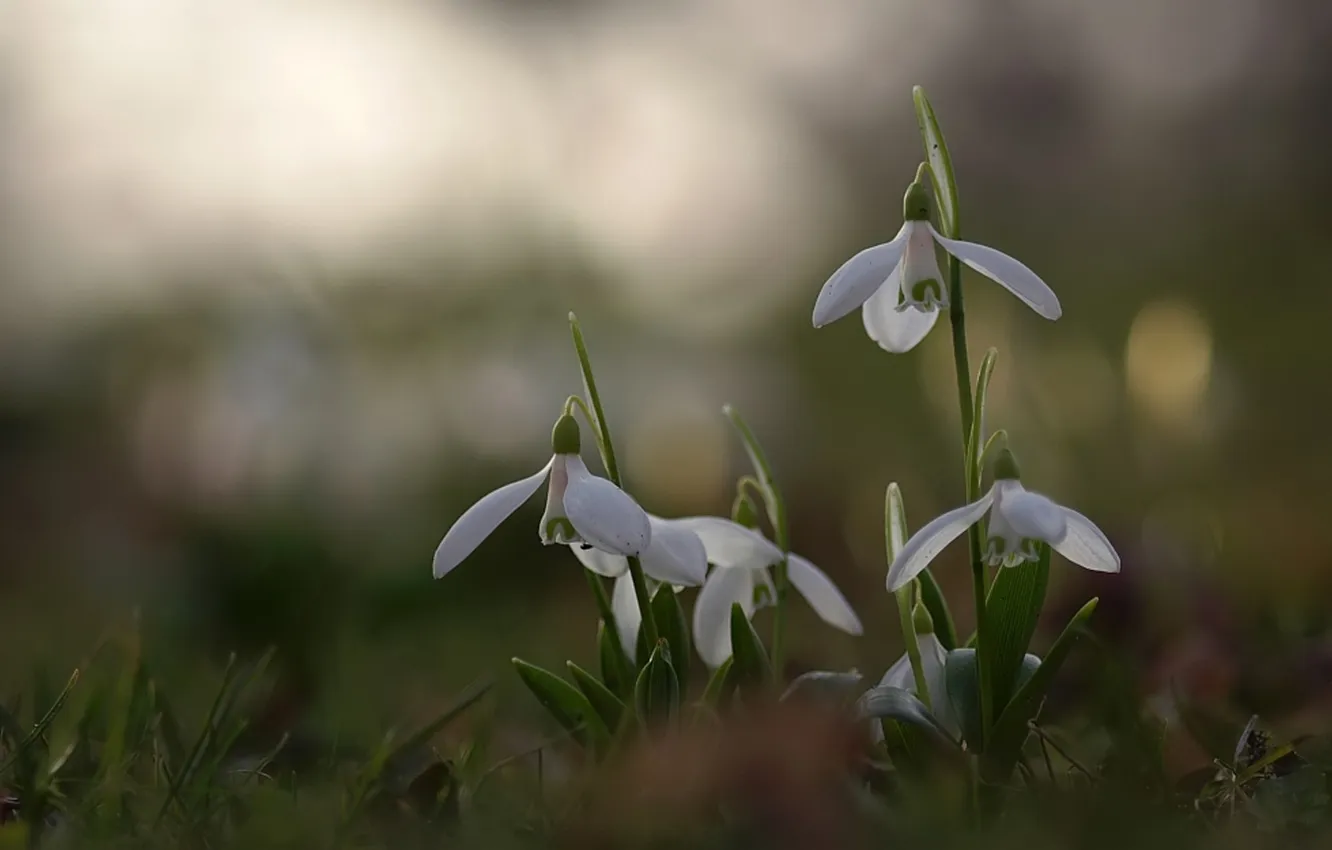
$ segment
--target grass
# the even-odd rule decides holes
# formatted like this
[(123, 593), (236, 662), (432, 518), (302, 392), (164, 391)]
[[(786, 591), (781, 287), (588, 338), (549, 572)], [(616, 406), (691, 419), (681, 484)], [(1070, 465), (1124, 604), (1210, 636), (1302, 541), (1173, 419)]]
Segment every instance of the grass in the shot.
[[(1007, 787), (976, 788), (965, 759), (944, 753), (908, 727), (886, 723), (887, 745), (877, 748), (845, 710), (847, 698), (827, 681), (817, 695), (778, 700), (757, 687), (716, 714), (691, 702), (679, 716), (647, 726), (627, 723), (608, 752), (582, 752), (571, 735), (557, 733), (517, 746), (485, 732), (461, 734), (469, 713), (483, 715), (495, 707), (489, 682), (468, 686), (419, 729), (367, 729), (347, 740), (320, 738), (295, 721), (289, 729), (273, 721), (272, 703), (282, 684), (274, 653), (230, 659), (217, 677), (210, 701), (185, 715), (144, 660), (137, 633), (101, 644), (79, 670), (39, 675), (0, 709), (0, 786), (4, 795), (0, 847), (748, 847), (752, 846), (1119, 847), (1317, 846), (1332, 836), (1332, 746), (1322, 739), (1283, 741), (1256, 719), (1239, 728), (1207, 707), (1177, 699), (1180, 717), (1173, 729), (1142, 708), (1132, 690), (1104, 685), (1032, 726), (1018, 771)], [(1165, 739), (1177, 732), (1211, 748), (1211, 762), (1178, 776), (1166, 768)]]

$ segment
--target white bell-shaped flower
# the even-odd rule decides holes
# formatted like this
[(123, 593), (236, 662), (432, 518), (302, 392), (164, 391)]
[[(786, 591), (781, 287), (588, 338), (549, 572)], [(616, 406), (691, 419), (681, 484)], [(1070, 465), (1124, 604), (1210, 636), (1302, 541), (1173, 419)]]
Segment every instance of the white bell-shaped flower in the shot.
[[(692, 517), (665, 522), (670, 525), (693, 532), (702, 541), (708, 561), (715, 566), (706, 580), (695, 604), (693, 619), (694, 642), (700, 656), (711, 668), (719, 667), (731, 654), (730, 616), (733, 604), (739, 603), (747, 616), (752, 617), (756, 610), (775, 604), (777, 595), (768, 569), (782, 560), (783, 554), (780, 549), (757, 532), (730, 520), (718, 517)], [(861, 623), (851, 606), (828, 576), (811, 562), (794, 553), (787, 556), (787, 575), (791, 586), (805, 598), (821, 619), (844, 632), (859, 636), (863, 631)]]
[(1120, 571), (1121, 559), (1102, 531), (1086, 517), (1022, 486), (1016, 461), (1008, 450), (1003, 450), (995, 462), (995, 481), (990, 490), (977, 501), (944, 514), (918, 530), (901, 549), (889, 569), (887, 585), (890, 592), (902, 588), (926, 568), (943, 549), (989, 512), (988, 536), (983, 555), (989, 566), (1013, 566), (1038, 559), (1037, 542), (1045, 542), (1070, 561), (1093, 571), (1113, 573)]
[(508, 517), (537, 492), (543, 482), (549, 479), (548, 499), (539, 531), (542, 543), (592, 547), (603, 552), (619, 556), (638, 556), (648, 549), (652, 530), (647, 515), (632, 498), (613, 483), (590, 473), (579, 455), (579, 434), (577, 422), (566, 414), (557, 423), (552, 434), (553, 456), (543, 468), (529, 477), (503, 486), (485, 496), (465, 512), (450, 528), (435, 551), (432, 574), (437, 578), (446, 575), (467, 557)]
[[(917, 635), (923, 673), (928, 694), (921, 698), (929, 705), (932, 715), (948, 730), (956, 736), (959, 726), (947, 692), (946, 666), (947, 652), (933, 632), (922, 632)], [(879, 686), (895, 687), (920, 696), (909, 656), (904, 653), (888, 670), (879, 682)], [(874, 740), (881, 740), (883, 735), (881, 725), (875, 721), (871, 726), (871, 735)]]
[(904, 224), (892, 241), (862, 250), (846, 262), (825, 283), (816, 300), (812, 318), (815, 328), (831, 323), (861, 306), (864, 325), (869, 336), (888, 352), (903, 353), (915, 347), (935, 324), (940, 310), (949, 307), (948, 288), (938, 265), (935, 249), (936, 244), (974, 270), (1002, 285), (1045, 319), (1056, 320), (1062, 311), (1057, 295), (1030, 269), (1019, 261), (987, 246), (943, 237), (929, 222), (929, 199), (921, 182), (912, 182), (904, 198)]

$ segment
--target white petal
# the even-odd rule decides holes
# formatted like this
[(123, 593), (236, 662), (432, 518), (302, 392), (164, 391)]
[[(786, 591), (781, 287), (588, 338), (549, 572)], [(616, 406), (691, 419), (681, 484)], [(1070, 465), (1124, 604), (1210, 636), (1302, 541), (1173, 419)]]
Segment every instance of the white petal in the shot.
[(711, 571), (695, 603), (693, 619), (694, 642), (699, 654), (707, 665), (714, 668), (720, 666), (731, 655), (730, 616), (732, 605), (738, 602), (749, 617), (753, 614), (754, 577), (756, 573), (750, 570), (719, 567)]
[(642, 617), (631, 578), (626, 573), (615, 580), (612, 596), (612, 610), (615, 617), (617, 630), (623, 649), (631, 660), (636, 656), (637, 639)]
[(900, 281), (896, 269), (889, 281), (865, 302), (862, 309), (862, 317), (867, 334), (884, 349), (892, 353), (904, 353), (915, 347), (933, 327), (938, 317), (938, 310), (923, 311), (913, 308), (898, 311), (896, 307), (898, 302)]
[(481, 542), (493, 532), (503, 520), (511, 515), (538, 490), (549, 473), (553, 459), (538, 472), (527, 478), (507, 484), (488, 494), (473, 505), (454, 523), (436, 549), (433, 561), (433, 576), (438, 579), (451, 571), (479, 546)]
[(908, 655), (904, 653), (886, 672), (880, 681), (879, 686), (885, 686), (894, 687), (909, 691), (915, 692), (914, 673)]
[(706, 576), (708, 563), (707, 553), (701, 540), (695, 532), (672, 521), (649, 516), (652, 528), (650, 544), (642, 557), (642, 565), (645, 573), (655, 579), (677, 586), (692, 586), (702, 584)]
[(833, 626), (852, 635), (859, 635), (864, 632), (860, 621), (846, 599), (827, 575), (809, 561), (792, 553), (788, 558), (788, 580), (805, 598), (821, 619)]
[(1072, 562), (1091, 570), (1101, 572), (1119, 572), (1121, 564), (1118, 554), (1100, 529), (1085, 516), (1069, 508), (1061, 508), (1066, 522), (1066, 533), (1064, 539), (1054, 545), (1055, 550)]
[(632, 498), (609, 480), (592, 475), (579, 457), (571, 455), (567, 458), (568, 482), (564, 495), (565, 514), (579, 534), (586, 542), (606, 552), (623, 555), (639, 555), (649, 546), (651, 531), (647, 515)]
[(862, 304), (883, 285), (900, 261), (907, 242), (908, 229), (905, 224), (892, 241), (862, 250), (841, 266), (823, 286), (816, 300), (812, 320), (815, 327), (821, 327), (843, 317)]
[(1057, 296), (1034, 272), (1021, 262), (995, 249), (974, 243), (950, 239), (941, 235), (931, 226), (932, 235), (947, 251), (968, 266), (1003, 286), (1043, 317), (1054, 321), (1061, 316), (1062, 310)]
[(909, 539), (889, 569), (887, 580), (888, 591), (894, 592), (907, 584), (929, 565), (932, 560), (950, 543), (981, 518), (990, 507), (994, 499), (993, 488), (976, 502), (947, 512), (924, 526)]
[(1002, 480), (995, 489), (998, 495), (995, 506), (995, 514), (1001, 515), (1011, 529), (1022, 538), (1037, 539), (1052, 543), (1064, 537), (1066, 525), (1063, 509), (1045, 496), (1025, 490), (1020, 483), (1014, 480)]
[(959, 725), (948, 694), (946, 671), (946, 652), (934, 634), (924, 634), (919, 636), (919, 645), (926, 684), (930, 694), (930, 707), (932, 712), (944, 727), (954, 734), (958, 733)]
[(703, 543), (708, 561), (720, 567), (730, 567), (758, 569), (778, 563), (783, 558), (783, 552), (759, 533), (727, 519), (716, 517), (691, 517), (671, 521), (674, 525), (693, 531)]
[(575, 544), (570, 544), (570, 548), (584, 567), (600, 575), (617, 579), (628, 571), (628, 561), (624, 556), (604, 552), (590, 545)]

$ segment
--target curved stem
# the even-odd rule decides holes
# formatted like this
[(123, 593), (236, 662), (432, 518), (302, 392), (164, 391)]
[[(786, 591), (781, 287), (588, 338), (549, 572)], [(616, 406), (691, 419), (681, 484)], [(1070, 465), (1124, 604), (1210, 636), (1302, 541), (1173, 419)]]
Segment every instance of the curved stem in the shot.
[[(724, 414), (729, 418), (739, 434), (757, 476), (756, 484), (763, 500), (778, 548), (783, 554), (782, 560), (775, 565), (773, 581), (776, 599), (774, 609), (773, 632), (770, 662), (777, 679), (781, 681), (784, 668), (786, 607), (788, 592), (788, 556), (790, 551), (789, 530), (785, 502), (776, 484), (769, 461), (753, 432), (735, 408), (729, 404), (723, 407)], [(746, 485), (743, 478), (740, 486)]]
[[(618, 487), (623, 488), (603, 407), (597, 389), (581, 328), (575, 314), (570, 311), (569, 321), (587, 397), (591, 404), (595, 429), (599, 437), (598, 442), (609, 479)], [(641, 563), (638, 557), (628, 557), (627, 562), (642, 618), (641, 627), (650, 647), (655, 646), (659, 636)]]
[[(950, 254), (948, 261), (950, 278), (950, 319), (956, 378), (962, 429), (962, 444), (965, 457), (970, 436), (974, 412), (965, 324), (965, 311), (961, 278), (961, 262)], [(989, 686), (989, 674), (981, 645), (985, 619), (986, 583), (981, 551), (980, 527), (978, 523), (968, 528), (968, 548), (972, 569), (976, 627), (976, 655), (981, 703), (982, 737), (987, 734), (992, 721), (992, 709)], [(964, 469), (966, 502), (970, 503), (979, 497), (978, 486), (969, 469)], [(984, 748), (983, 740), (979, 744), (978, 749)]]

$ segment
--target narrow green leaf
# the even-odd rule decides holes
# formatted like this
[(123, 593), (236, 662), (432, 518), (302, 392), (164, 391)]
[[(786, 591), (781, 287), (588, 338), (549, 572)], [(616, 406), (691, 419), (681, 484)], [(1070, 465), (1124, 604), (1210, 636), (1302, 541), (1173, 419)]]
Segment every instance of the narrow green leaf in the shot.
[(593, 425), (597, 432), (597, 443), (609, 478), (618, 486), (621, 482), (602, 403), (597, 388), (581, 327), (574, 313), (570, 312), (568, 317), (574, 344), (582, 375), (585, 392), (591, 405), (594, 420)]
[(913, 99), (927, 159), (933, 179), (935, 199), (939, 209), (940, 230), (951, 238), (959, 238), (958, 195), (951, 159), (934, 111), (924, 91), (919, 85), (913, 88)]
[(608, 729), (613, 731), (619, 728), (623, 718), (625, 703), (604, 684), (589, 672), (572, 661), (567, 661), (566, 665), (575, 683)]
[(949, 652), (946, 659), (945, 672), (949, 703), (961, 727), (963, 736), (971, 753), (980, 752), (984, 740), (977, 654), (974, 648), (960, 648)]
[(955, 649), (958, 644), (956, 628), (945, 597), (931, 570), (927, 568), (918, 575), (921, 601), (929, 613), (934, 624), (936, 637), (945, 650)]
[(629, 661), (618, 637), (604, 619), (598, 623), (598, 634), (597, 638), (599, 666), (604, 684), (619, 697), (626, 697), (631, 693), (633, 680), (629, 675)]
[(889, 686), (878, 686), (865, 692), (857, 702), (856, 711), (859, 719), (876, 718), (886, 718), (911, 724), (935, 734), (944, 740), (952, 742), (952, 737), (925, 705), (912, 693), (903, 689)]
[(1098, 598), (1093, 598), (1076, 613), (1030, 678), (1019, 688), (994, 725), (981, 764), (982, 779), (997, 784), (1005, 782), (1014, 769), (1029, 731), (1028, 724), (1035, 716), (1058, 671), (1063, 664), (1098, 604)]
[(1049, 546), (1043, 543), (1039, 547), (1039, 560), (1000, 570), (987, 596), (984, 634), (981, 643), (985, 663), (988, 667), (991, 702), (999, 716), (1015, 691), (1015, 681), (1036, 629), (1043, 606), (1048, 583), (1051, 555)]
[(512, 662), (520, 678), (547, 712), (581, 745), (599, 749), (609, 741), (609, 731), (583, 693), (555, 674), (542, 668), (515, 657)]
[(49, 707), (28, 733), (17, 744), (4, 763), (0, 765), (0, 776), (5, 775), (12, 766), (27, 755), (28, 751), (41, 740), (47, 729), (58, 715), (68, 699), (70, 693), (79, 680), (80, 676), (79, 670), (75, 669), (60, 694), (51, 702)]
[(493, 686), (493, 681), (484, 680), (471, 683), (456, 700), (432, 720), (421, 728), (390, 753), (389, 760), (395, 763), (399, 762), (414, 752), (428, 745), (432, 738), (485, 696)]
[(742, 607), (739, 603), (733, 603), (731, 611), (730, 629), (732, 641), (732, 673), (737, 687), (764, 684), (772, 680), (773, 673), (767, 654), (759, 637)]
[(689, 635), (690, 629), (674, 588), (668, 584), (663, 584), (658, 587), (651, 604), (660, 637), (669, 643), (671, 664), (676, 673), (679, 692), (683, 694), (687, 692), (690, 660), (692, 653), (692, 647)]
[(670, 647), (663, 638), (657, 644), (647, 663), (640, 673), (635, 686), (635, 705), (639, 717), (646, 726), (672, 722), (679, 716), (680, 693), (677, 675), (672, 665)]
[(733, 666), (733, 657), (729, 657), (718, 667), (713, 671), (705, 688), (702, 698), (702, 702), (709, 707), (715, 709), (725, 703), (734, 689), (734, 678), (731, 674)]
[(968, 488), (967, 497), (969, 501), (979, 497), (982, 474), (981, 458), (985, 440), (986, 407), (988, 395), (988, 390), (998, 354), (997, 349), (990, 348), (983, 359), (979, 368), (975, 386), (973, 415), (965, 449), (965, 462), (968, 478)]
[(806, 698), (829, 699), (840, 702), (846, 700), (853, 696), (864, 678), (858, 672), (822, 671), (810, 671), (796, 677), (790, 684), (780, 697), (781, 701)]

